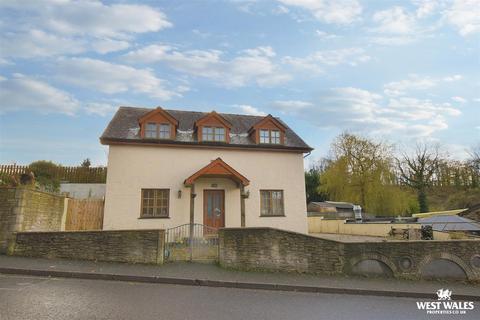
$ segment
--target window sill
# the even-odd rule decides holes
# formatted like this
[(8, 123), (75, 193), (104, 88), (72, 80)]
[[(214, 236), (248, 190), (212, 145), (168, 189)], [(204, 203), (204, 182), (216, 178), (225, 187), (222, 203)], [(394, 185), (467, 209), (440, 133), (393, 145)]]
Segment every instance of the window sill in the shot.
[(161, 216), (157, 217), (147, 217), (149, 216), (142, 217), (142, 216), (137, 219), (167, 219), (171, 218), (167, 216), (163, 217), (159, 217)]
[(286, 215), (282, 214), (284, 215), (261, 215), (258, 217), (286, 217)]

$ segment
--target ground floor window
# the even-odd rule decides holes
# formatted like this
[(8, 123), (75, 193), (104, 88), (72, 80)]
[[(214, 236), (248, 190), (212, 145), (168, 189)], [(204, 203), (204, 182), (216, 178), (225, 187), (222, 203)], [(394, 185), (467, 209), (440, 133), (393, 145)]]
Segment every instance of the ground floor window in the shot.
[(169, 189), (142, 189), (142, 195), (141, 218), (163, 218), (169, 216)]
[(284, 203), (283, 190), (260, 190), (261, 202), (261, 216), (284, 216)]

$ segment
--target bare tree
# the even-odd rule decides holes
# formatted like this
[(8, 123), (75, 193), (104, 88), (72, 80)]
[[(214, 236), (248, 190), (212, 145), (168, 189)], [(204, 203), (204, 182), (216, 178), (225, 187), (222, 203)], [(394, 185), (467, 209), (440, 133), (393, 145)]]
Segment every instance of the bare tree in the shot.
[(480, 186), (480, 144), (479, 142), (476, 146), (472, 147), (470, 153), (469, 151), (470, 157), (471, 158), (467, 161), (467, 165), (471, 168), (472, 172), (471, 181), (471, 187), (476, 188)]
[(428, 188), (432, 185), (432, 179), (440, 160), (439, 149), (438, 145), (433, 147), (426, 144), (418, 144), (414, 153), (410, 155), (404, 153), (402, 157), (397, 160), (398, 167), (400, 174), (400, 178), (403, 183), (416, 191), (420, 210), (420, 212), (428, 212), (429, 209), (427, 195), (426, 193)]

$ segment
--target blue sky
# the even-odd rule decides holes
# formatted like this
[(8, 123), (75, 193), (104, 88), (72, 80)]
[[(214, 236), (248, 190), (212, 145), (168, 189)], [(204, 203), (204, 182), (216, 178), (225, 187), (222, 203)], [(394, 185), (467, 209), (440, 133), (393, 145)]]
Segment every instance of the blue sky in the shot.
[(328, 153), (331, 140), (344, 130), (409, 147), (420, 141), (439, 142), (453, 158), (466, 158), (469, 148), (480, 142), (480, 0), (445, 1), (441, 0), (381, 1), (342, 0), (216, 1), (105, 1), (34, 0), (28, 1), (0, 1), (0, 162), (26, 164), (41, 158), (68, 165), (78, 164), (87, 156), (96, 165), (105, 165), (108, 150), (97, 140), (119, 105), (256, 114), (272, 114), (280, 117), (302, 136), (315, 150), (310, 159), (314, 160)]

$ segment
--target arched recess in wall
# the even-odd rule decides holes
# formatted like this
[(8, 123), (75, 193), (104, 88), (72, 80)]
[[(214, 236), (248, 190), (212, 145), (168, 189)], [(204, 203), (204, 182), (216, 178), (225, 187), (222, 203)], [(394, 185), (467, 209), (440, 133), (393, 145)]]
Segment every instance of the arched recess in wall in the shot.
[(429, 255), (420, 263), (418, 268), (419, 274), (422, 278), (427, 279), (452, 279), (461, 280), (472, 279), (474, 276), (472, 271), (468, 265), (460, 258), (454, 255), (447, 253), (441, 253)]
[(387, 277), (393, 277), (396, 272), (396, 267), (389, 259), (384, 256), (377, 254), (364, 254), (350, 260), (350, 267), (351, 265), (350, 273), (356, 275), (372, 276)]

